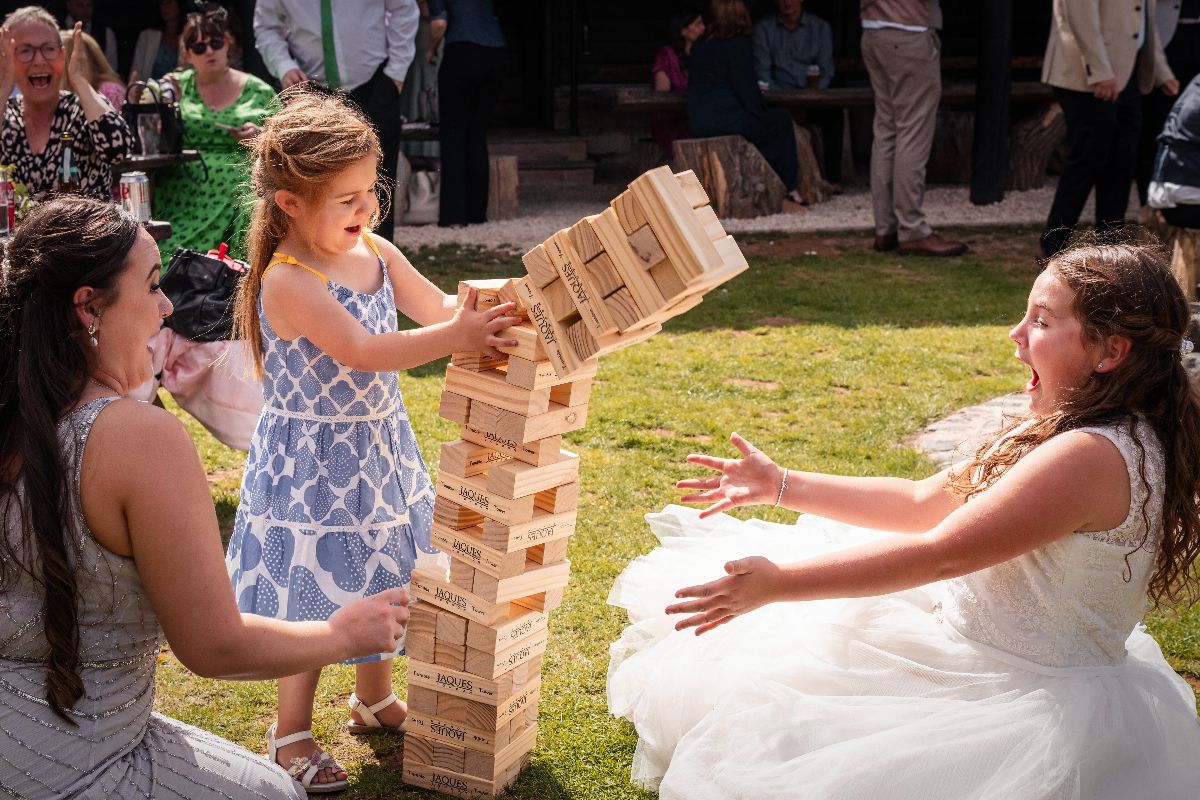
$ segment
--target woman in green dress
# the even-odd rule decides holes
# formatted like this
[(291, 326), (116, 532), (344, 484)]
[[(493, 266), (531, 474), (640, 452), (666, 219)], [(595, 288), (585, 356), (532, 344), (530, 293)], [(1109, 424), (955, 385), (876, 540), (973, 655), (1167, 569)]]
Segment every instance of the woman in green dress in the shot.
[(183, 65), (192, 68), (175, 75), (184, 127), (183, 147), (200, 151), (204, 166), (193, 161), (157, 174), (153, 205), (154, 218), (171, 222), (173, 235), (160, 244), (164, 263), (177, 246), (205, 252), (226, 241), (234, 258), (244, 259), (246, 252), (243, 240), (250, 214), (242, 199), (249, 176), (249, 157), (242, 141), (257, 134), (261, 122), (276, 106), (274, 91), (266, 82), (229, 66), (229, 47), (231, 42), (223, 9), (214, 14), (189, 14), (180, 36), (180, 57)]

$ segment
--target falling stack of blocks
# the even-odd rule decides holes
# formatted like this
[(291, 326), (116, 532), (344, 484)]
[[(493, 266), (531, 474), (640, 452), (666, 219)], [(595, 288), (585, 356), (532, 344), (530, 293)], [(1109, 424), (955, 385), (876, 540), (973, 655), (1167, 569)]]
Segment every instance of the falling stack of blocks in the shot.
[(522, 257), (528, 273), (524, 278), (460, 284), (459, 302), (474, 285), (477, 310), (514, 300), (524, 321), (500, 334), (518, 342), (499, 359), (480, 353), (454, 353), (448, 370), (439, 414), (461, 425), (458, 438), (441, 446), (432, 542), (452, 557), (449, 575), (415, 572), (410, 587), (414, 599), (407, 635), (409, 712), (403, 762), (405, 782), (463, 797), (497, 795), (516, 778), (535, 745), (542, 655), (548, 643), (548, 614), (560, 605), (568, 578), (567, 537), (574, 532), (579, 491), (579, 457), (562, 449), (562, 435), (585, 426), (596, 357), (647, 338), (668, 319), (697, 305), (706, 292), (748, 267), (734, 240), (724, 233), (695, 174), (662, 167), (642, 175), (605, 210), (551, 236)]

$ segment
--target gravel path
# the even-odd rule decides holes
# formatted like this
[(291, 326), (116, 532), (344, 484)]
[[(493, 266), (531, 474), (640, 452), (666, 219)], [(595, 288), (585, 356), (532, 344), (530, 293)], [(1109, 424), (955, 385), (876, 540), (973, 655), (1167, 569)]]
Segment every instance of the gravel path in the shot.
[[(543, 241), (555, 231), (570, 226), (584, 216), (600, 212), (624, 188), (623, 184), (528, 186), (521, 189), (519, 218), (454, 229), (429, 226), (397, 227), (397, 243), (402, 249), (418, 246), (454, 243), (524, 251)], [(937, 186), (928, 188), (925, 198), (925, 212), (934, 229), (948, 226), (982, 226), (1002, 224), (1043, 224), (1055, 188), (1052, 181), (1041, 189), (1008, 193), (1001, 203), (984, 206), (971, 206), (967, 186)], [(866, 187), (856, 186), (839, 195), (801, 211), (757, 218), (722, 221), (728, 233), (771, 231), (800, 232), (862, 230), (865, 236), (872, 232), (871, 200)], [(1090, 202), (1081, 219), (1090, 220), (1093, 214)]]

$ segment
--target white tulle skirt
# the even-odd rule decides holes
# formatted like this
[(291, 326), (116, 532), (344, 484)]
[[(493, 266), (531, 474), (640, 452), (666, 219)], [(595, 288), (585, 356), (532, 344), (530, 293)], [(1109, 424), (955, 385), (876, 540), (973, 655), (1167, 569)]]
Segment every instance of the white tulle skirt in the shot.
[(663, 614), (676, 589), (720, 577), (725, 561), (754, 554), (785, 562), (867, 541), (882, 534), (806, 515), (793, 527), (720, 515), (702, 522), (694, 509), (670, 506), (647, 517), (662, 546), (631, 563), (614, 585), (609, 602), (628, 610), (631, 624), (612, 647), (607, 689), (611, 712), (634, 723), (640, 737), (631, 771), (634, 782), (671, 799), (798, 798), (885, 800), (978, 799), (1178, 800), (1200, 798), (1200, 734), (1194, 696), (1186, 683), (1168, 667), (1155, 641), (1139, 627), (1127, 640), (1128, 657), (1121, 666), (1104, 670), (1044, 670), (988, 652), (957, 634), (939, 615), (940, 583), (875, 598), (769, 605), (701, 636), (672, 630), (677, 618)]

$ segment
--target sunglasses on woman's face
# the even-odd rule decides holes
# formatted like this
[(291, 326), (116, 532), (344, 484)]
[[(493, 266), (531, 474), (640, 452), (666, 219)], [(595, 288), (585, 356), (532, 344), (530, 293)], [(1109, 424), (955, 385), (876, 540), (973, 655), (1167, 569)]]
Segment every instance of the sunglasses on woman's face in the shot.
[(188, 49), (192, 54), (199, 55), (204, 55), (210, 47), (214, 52), (223, 49), (226, 43), (225, 37), (220, 36), (216, 36), (206, 40), (200, 40), (187, 45)]

